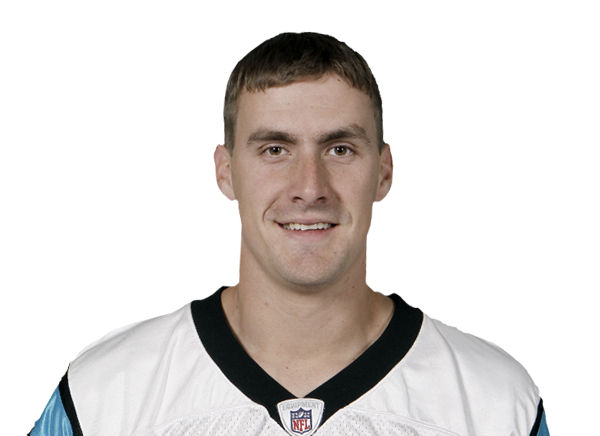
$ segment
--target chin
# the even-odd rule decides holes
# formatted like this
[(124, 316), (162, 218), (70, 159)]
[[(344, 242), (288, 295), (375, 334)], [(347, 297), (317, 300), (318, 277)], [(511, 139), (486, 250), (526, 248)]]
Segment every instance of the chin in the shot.
[(317, 264), (307, 265), (296, 265), (295, 267), (283, 266), (276, 268), (276, 273), (283, 282), (306, 292), (311, 292), (320, 288), (328, 286), (340, 280), (344, 275), (347, 269), (341, 264), (335, 265), (329, 261), (322, 261)]

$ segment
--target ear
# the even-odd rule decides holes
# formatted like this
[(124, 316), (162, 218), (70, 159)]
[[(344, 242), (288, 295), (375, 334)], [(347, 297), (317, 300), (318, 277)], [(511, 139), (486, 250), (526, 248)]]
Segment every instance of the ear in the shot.
[(393, 175), (393, 162), (390, 148), (389, 144), (385, 143), (380, 155), (380, 169), (378, 187), (375, 201), (379, 201), (383, 200), (386, 196), (391, 188)]
[(214, 155), (215, 167), (217, 183), (222, 193), (230, 200), (235, 200), (235, 194), (233, 189), (231, 173), (231, 156), (224, 145), (217, 145)]

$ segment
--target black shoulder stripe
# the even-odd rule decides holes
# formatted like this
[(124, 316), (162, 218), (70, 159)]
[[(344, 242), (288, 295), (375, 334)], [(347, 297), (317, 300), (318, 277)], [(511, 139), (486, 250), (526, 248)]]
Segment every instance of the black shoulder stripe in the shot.
[(71, 424), (73, 432), (73, 436), (83, 436), (83, 435), (76, 411), (71, 395), (68, 380), (68, 370), (61, 380), (59, 384), (59, 390), (64, 409)]
[(540, 427), (543, 414), (544, 411), (543, 406), (543, 402), (541, 398), (538, 406), (536, 419), (531, 431), (530, 436), (537, 436), (539, 432)]

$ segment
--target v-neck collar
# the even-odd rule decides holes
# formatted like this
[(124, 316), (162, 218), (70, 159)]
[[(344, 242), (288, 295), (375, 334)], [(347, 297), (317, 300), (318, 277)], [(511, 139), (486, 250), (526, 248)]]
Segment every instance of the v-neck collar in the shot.
[[(394, 313), (387, 327), (378, 339), (356, 359), (340, 372), (308, 394), (305, 398), (314, 398), (324, 401), (325, 407), (321, 424), (338, 411), (359, 398), (370, 390), (386, 376), (403, 358), (415, 342), (421, 327), (423, 316), (421, 311), (408, 305), (397, 294), (390, 295), (395, 304)], [(277, 404), (296, 397), (271, 377), (249, 356), (235, 337), (228, 324), (221, 303), (221, 292), (228, 287), (222, 287), (213, 295), (205, 299), (192, 302), (191, 309), (197, 332), (207, 352), (226, 377), (243, 393), (254, 402), (264, 406), (272, 418), (281, 425)]]

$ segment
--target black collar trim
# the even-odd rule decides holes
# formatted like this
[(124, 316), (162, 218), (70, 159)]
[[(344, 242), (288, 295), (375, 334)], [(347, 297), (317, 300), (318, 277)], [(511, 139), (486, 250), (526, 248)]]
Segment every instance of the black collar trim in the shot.
[[(321, 425), (336, 412), (359, 398), (370, 390), (384, 378), (403, 358), (415, 342), (421, 328), (423, 315), (421, 311), (408, 305), (396, 294), (390, 296), (395, 302), (394, 314), (386, 330), (362, 355), (333, 377), (310, 393), (305, 397), (320, 399), (326, 403)], [(197, 332), (207, 352), (223, 373), (238, 389), (254, 402), (263, 405), (273, 419), (281, 425), (277, 408), (278, 402), (297, 398), (267, 374), (246, 352), (234, 336), (228, 324), (221, 305), (221, 293), (227, 287), (222, 287), (214, 294), (206, 299), (192, 302), (191, 309)]]

